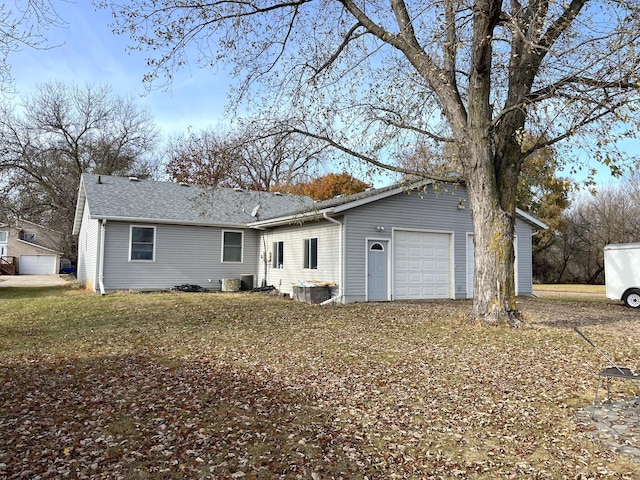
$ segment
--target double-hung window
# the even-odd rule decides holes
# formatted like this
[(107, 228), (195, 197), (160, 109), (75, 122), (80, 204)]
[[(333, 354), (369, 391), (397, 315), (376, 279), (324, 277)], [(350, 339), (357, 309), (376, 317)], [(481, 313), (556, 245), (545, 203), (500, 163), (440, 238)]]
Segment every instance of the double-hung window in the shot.
[(132, 226), (130, 228), (130, 261), (155, 261), (155, 227)]
[(310, 238), (304, 240), (304, 259), (303, 268), (308, 269), (318, 269), (318, 238)]
[(239, 231), (222, 231), (223, 238), (222, 245), (222, 262), (231, 262), (242, 263), (243, 236), (243, 232)]
[(272, 267), (282, 269), (284, 268), (284, 244), (283, 240), (278, 242), (274, 242), (273, 244)]
[(8, 239), (8, 232), (6, 231), (0, 231), (0, 243), (7, 243)]

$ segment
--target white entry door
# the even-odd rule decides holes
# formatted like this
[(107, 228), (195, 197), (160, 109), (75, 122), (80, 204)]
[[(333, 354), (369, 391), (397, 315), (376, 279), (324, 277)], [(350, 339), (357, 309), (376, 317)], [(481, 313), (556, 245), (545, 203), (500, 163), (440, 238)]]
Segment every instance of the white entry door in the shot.
[(3, 257), (8, 255), (7, 252), (7, 244), (0, 244), (0, 257)]

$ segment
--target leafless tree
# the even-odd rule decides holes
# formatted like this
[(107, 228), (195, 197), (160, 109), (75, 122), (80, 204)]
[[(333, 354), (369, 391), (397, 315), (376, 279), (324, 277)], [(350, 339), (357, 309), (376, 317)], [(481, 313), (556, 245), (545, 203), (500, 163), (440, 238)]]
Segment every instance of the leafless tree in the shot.
[(14, 53), (18, 52), (24, 48), (48, 49), (53, 47), (47, 40), (45, 32), (51, 27), (61, 27), (65, 24), (56, 11), (51, 0), (22, 0), (24, 1), (5, 2), (0, 3), (0, 91), (10, 90), (12, 81), (9, 57)]
[(640, 242), (640, 186), (637, 174), (632, 174), (619, 183), (602, 187), (592, 194), (587, 192), (575, 199), (572, 206), (566, 213), (563, 220), (564, 228), (556, 233), (556, 240), (551, 248), (544, 252), (543, 256), (549, 269), (547, 280), (556, 282), (577, 283), (602, 283), (604, 279), (604, 266), (603, 251), (606, 244)]
[(40, 85), (37, 92), (19, 104), (5, 103), (0, 106), (0, 186), (3, 199), (16, 215), (46, 225), (67, 235), (66, 244), (59, 247), (70, 256), (74, 253), (70, 239), (79, 181), (81, 173), (149, 175), (154, 164), (149, 154), (154, 151), (158, 134), (150, 114), (132, 100), (113, 96), (109, 88), (88, 86), (82, 88), (53, 82)]
[(171, 141), (169, 148), (169, 161), (166, 171), (176, 181), (193, 183), (203, 185), (248, 188), (256, 190), (270, 191), (276, 184), (289, 184), (306, 179), (322, 161), (325, 146), (314, 140), (279, 132), (270, 132), (264, 124), (255, 120), (242, 123), (234, 129), (226, 131), (203, 130), (198, 133), (190, 132)]
[[(269, 105), (289, 115), (282, 129), (320, 139), (337, 150), (377, 167), (406, 171), (391, 162), (389, 153), (416, 143), (452, 144), (461, 161), (461, 175), (446, 179), (466, 182), (474, 224), (475, 279), (472, 317), (494, 324), (502, 319), (516, 326), (520, 321), (515, 301), (513, 240), (517, 185), (523, 162), (534, 151), (575, 138), (583, 150), (593, 146), (594, 157), (616, 168), (616, 159), (605, 152), (615, 147), (615, 139), (635, 134), (638, 123), (640, 6), (636, 0), (571, 0), (567, 2), (479, 0), (406, 1), (402, 0), (279, 0), (194, 2), (179, 0), (98, 1), (115, 12), (115, 31), (132, 36), (132, 48), (150, 51), (148, 80), (172, 78), (173, 70), (191, 62), (207, 67), (230, 61), (240, 78), (236, 97), (257, 105), (266, 91)], [(531, 145), (523, 146), (524, 131), (531, 135)], [(566, 162), (578, 161), (578, 157), (566, 155)]]

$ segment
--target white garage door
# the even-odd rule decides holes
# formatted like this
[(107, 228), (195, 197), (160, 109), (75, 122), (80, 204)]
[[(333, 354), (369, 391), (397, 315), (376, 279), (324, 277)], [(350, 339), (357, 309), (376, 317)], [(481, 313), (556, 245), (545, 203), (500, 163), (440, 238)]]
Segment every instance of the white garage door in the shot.
[(427, 299), (450, 298), (451, 272), (451, 235), (446, 233), (435, 233), (404, 231), (396, 231), (394, 238), (394, 299), (398, 300), (407, 299)]
[(56, 257), (55, 255), (21, 255), (19, 261), (19, 274), (23, 275), (34, 274), (57, 274)]

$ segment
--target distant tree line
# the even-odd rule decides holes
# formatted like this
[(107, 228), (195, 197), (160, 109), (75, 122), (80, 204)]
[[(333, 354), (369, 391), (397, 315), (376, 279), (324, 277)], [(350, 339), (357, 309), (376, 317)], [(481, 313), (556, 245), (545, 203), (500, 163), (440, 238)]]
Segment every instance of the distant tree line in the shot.
[[(42, 84), (37, 92), (16, 102), (3, 102), (0, 106), (0, 223), (11, 223), (12, 219), (20, 218), (41, 224), (64, 234), (64, 241), (56, 247), (71, 259), (75, 258), (75, 243), (71, 235), (80, 175), (85, 172), (113, 175), (130, 175), (210, 186), (234, 187), (308, 195), (317, 200), (362, 192), (371, 185), (348, 173), (331, 172), (334, 160), (325, 146), (308, 138), (291, 136), (270, 130), (270, 122), (253, 120), (237, 123), (233, 129), (192, 131), (164, 141), (149, 112), (130, 99), (114, 96), (108, 86), (76, 86), (50, 82)], [(580, 193), (576, 182), (558, 175), (560, 160), (552, 148), (545, 148), (530, 156), (524, 164), (518, 186), (518, 206), (545, 222), (550, 227), (534, 236), (533, 268), (535, 281), (543, 283), (603, 283), (603, 249), (606, 244), (640, 241), (640, 174), (630, 171), (618, 184), (599, 188), (595, 194)], [(413, 170), (435, 171), (444, 174), (461, 168), (454, 151), (433, 152), (418, 146), (408, 152), (400, 152), (401, 163)]]
[(640, 242), (640, 175), (636, 172), (630, 172), (617, 183), (598, 188), (594, 193), (584, 192), (576, 197), (571, 206), (558, 215), (558, 222), (544, 243), (537, 244), (534, 250), (534, 279), (541, 283), (576, 283), (599, 284), (604, 282), (604, 269), (603, 250), (606, 244)]

